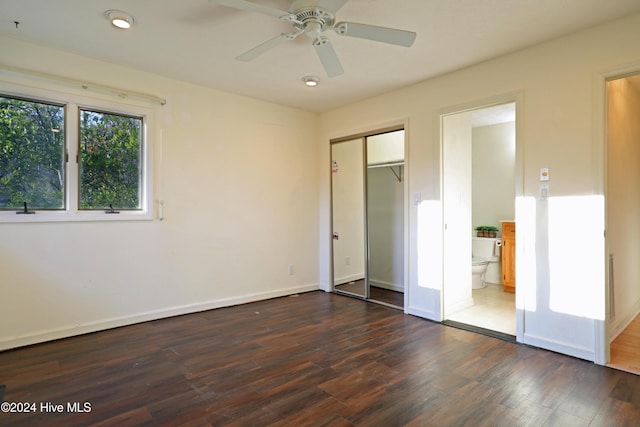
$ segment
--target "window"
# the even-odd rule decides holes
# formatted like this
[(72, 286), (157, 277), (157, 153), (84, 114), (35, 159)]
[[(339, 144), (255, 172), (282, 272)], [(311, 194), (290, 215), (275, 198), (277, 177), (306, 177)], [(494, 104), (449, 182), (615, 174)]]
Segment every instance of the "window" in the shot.
[(25, 202), (30, 209), (64, 209), (65, 205), (64, 191), (65, 187), (64, 106), (1, 96), (0, 101), (0, 209), (21, 209)]
[[(0, 84), (0, 222), (63, 221), (152, 219), (152, 198), (150, 124), (154, 112), (148, 108), (113, 103), (69, 94), (60, 99), (60, 93)], [(34, 215), (19, 215), (22, 213), (34, 213)]]
[(108, 207), (116, 209), (141, 209), (140, 190), (142, 166), (141, 162), (142, 122), (140, 118), (81, 109), (80, 112), (79, 185), (79, 209), (104, 209)]

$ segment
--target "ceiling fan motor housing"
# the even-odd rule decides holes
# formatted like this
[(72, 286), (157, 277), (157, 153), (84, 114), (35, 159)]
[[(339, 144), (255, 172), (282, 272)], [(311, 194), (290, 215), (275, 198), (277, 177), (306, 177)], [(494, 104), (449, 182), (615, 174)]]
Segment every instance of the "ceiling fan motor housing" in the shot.
[(331, 28), (335, 21), (334, 14), (325, 9), (317, 7), (298, 9), (298, 10), (291, 12), (296, 15), (296, 22), (293, 23), (294, 27), (303, 32), (310, 38), (315, 39), (325, 30)]

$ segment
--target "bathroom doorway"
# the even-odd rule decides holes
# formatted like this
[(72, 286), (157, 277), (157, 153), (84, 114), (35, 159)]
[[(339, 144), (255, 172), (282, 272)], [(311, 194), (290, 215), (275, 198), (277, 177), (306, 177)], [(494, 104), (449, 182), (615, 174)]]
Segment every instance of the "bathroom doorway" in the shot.
[(608, 278), (609, 300), (607, 324), (610, 341), (610, 359), (608, 366), (637, 374), (640, 374), (640, 295), (640, 266), (637, 261), (640, 253), (640, 230), (637, 219), (640, 214), (640, 165), (640, 103), (640, 73), (620, 76), (608, 80), (606, 84), (607, 101), (606, 164), (606, 243), (608, 251)]
[(405, 176), (404, 170), (405, 149), (403, 128), (393, 128), (333, 141), (331, 147), (332, 163), (331, 179), (332, 191), (333, 256), (334, 288), (335, 292), (398, 308), (404, 308), (405, 256)]
[(443, 318), (445, 323), (508, 339), (515, 339), (516, 327), (515, 281), (513, 252), (515, 248), (516, 160), (516, 102), (506, 102), (458, 112), (442, 116), (442, 187), (444, 230), (443, 251)]

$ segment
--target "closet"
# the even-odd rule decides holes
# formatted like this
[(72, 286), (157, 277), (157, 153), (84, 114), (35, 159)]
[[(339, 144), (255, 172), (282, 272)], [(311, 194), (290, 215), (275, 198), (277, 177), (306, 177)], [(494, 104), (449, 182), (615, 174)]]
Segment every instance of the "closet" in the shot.
[(397, 307), (404, 307), (404, 208), (404, 129), (391, 129), (353, 137), (332, 141), (331, 152), (333, 251), (334, 292), (341, 293)]

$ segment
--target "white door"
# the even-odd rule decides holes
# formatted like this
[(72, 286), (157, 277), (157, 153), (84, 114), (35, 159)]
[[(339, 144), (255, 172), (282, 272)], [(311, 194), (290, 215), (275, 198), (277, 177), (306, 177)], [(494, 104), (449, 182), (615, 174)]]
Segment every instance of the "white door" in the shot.
[(472, 134), (471, 111), (443, 116), (443, 143), (442, 152), (443, 158), (442, 189), (443, 211), (443, 318), (454, 312), (467, 307), (473, 305), (471, 277), (472, 253), (471, 243), (472, 227), (471, 215), (472, 211), (471, 201), (472, 187)]

